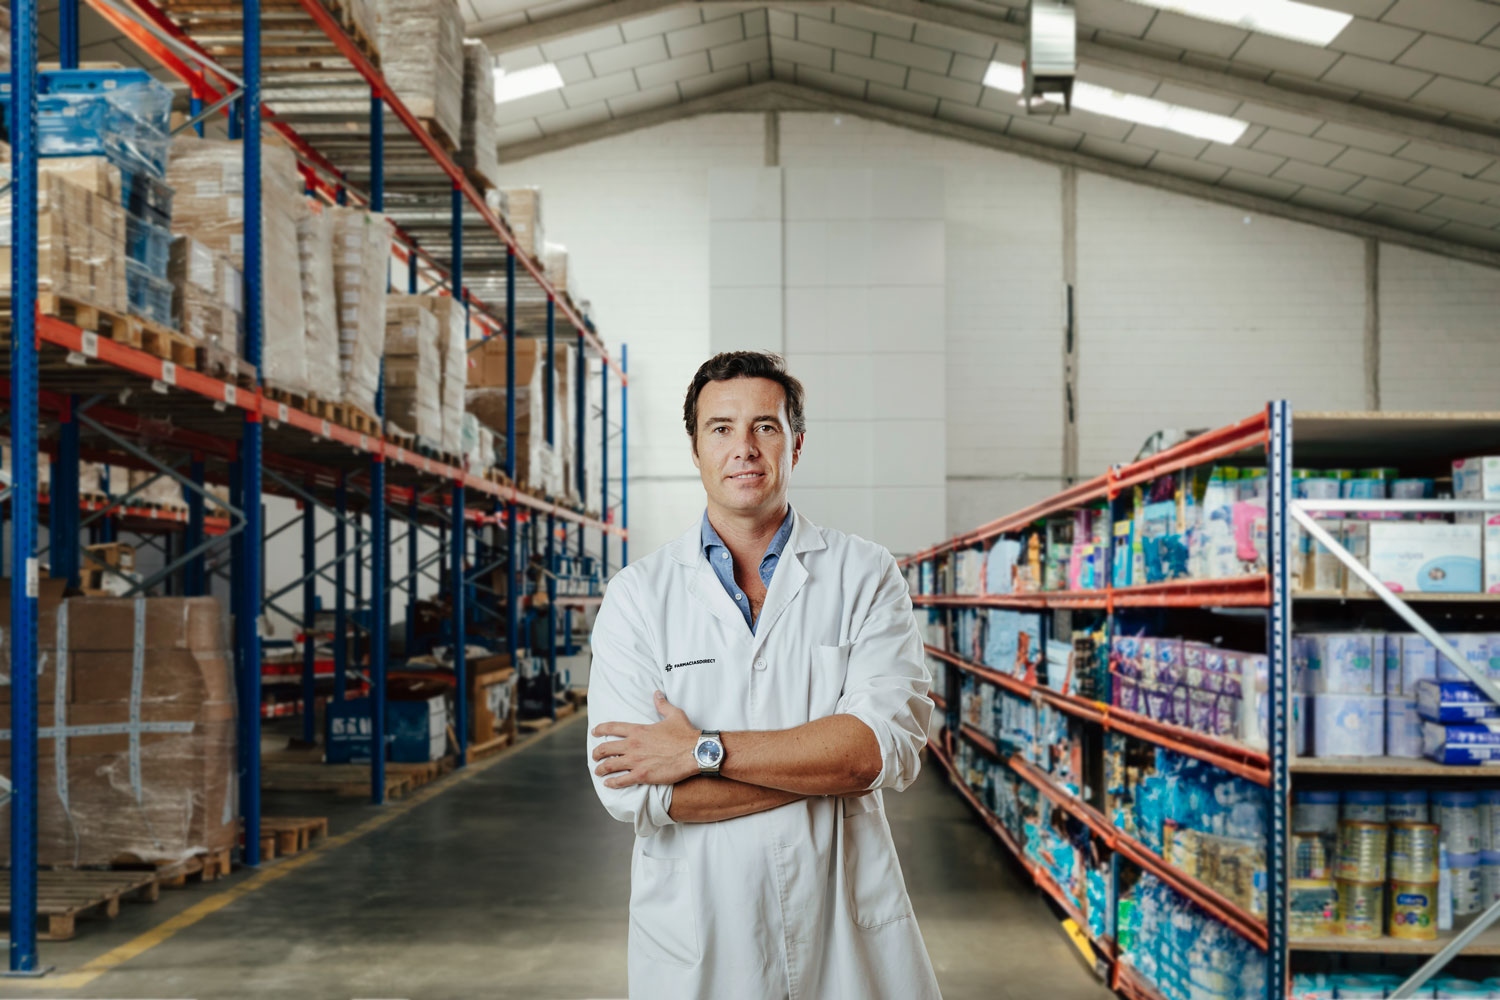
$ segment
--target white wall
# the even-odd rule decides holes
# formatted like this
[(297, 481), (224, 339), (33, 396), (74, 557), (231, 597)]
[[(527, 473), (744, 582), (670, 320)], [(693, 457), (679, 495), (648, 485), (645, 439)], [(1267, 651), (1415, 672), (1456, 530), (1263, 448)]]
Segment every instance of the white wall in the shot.
[[(1365, 242), (1358, 238), (1079, 172), (1076, 207), (1079, 472), (1088, 476), (1131, 456), (1151, 431), (1222, 424), (1247, 415), (1276, 395), (1303, 409), (1365, 408)], [(957, 532), (1057, 490), (1063, 471), (1064, 185), (1059, 167), (843, 115), (781, 114), (778, 162), (787, 169), (941, 169), (945, 291), (942, 314), (906, 324), (912, 342), (945, 340), (947, 532)], [(710, 175), (724, 168), (765, 169), (764, 115), (703, 116), (504, 166), (505, 183), (542, 185), (549, 239), (567, 244), (585, 296), (594, 302), (608, 343), (631, 343), (632, 554), (644, 554), (680, 532), (701, 508), (701, 489), (688, 462), (680, 413), (683, 391), (696, 365), (721, 344), (710, 336)], [(1390, 245), (1380, 247), (1379, 391), (1385, 409), (1494, 409), (1500, 357), (1500, 272)]]

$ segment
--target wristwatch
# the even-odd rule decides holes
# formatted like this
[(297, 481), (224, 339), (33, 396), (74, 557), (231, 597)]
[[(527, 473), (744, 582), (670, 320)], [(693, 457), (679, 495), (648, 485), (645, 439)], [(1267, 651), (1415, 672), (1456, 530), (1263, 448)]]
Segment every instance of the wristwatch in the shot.
[(720, 731), (703, 730), (696, 743), (693, 754), (702, 776), (720, 776), (724, 750)]

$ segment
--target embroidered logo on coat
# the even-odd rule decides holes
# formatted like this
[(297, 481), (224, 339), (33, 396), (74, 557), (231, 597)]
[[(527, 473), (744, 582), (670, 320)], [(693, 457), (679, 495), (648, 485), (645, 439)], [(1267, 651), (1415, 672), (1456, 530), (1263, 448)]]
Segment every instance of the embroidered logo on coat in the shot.
[(695, 665), (716, 663), (716, 658), (706, 658), (674, 664), (667, 664), (665, 668), (667, 672), (686, 667)]

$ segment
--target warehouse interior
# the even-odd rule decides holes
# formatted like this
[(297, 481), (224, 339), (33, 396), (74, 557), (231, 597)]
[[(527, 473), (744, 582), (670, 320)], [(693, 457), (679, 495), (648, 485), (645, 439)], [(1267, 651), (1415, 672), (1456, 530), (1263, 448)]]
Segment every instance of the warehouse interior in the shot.
[[(764, 830), (767, 858), (789, 849), (770, 824), (832, 798), (845, 839), (869, 802), (895, 851), (877, 889), (907, 900), (934, 986), (880, 981), (857, 995), (1162, 1000), (1500, 997), (1500, 2), (1489, 0), (554, 0), (9, 0), (5, 13), (0, 526), (0, 804), (9, 969), (0, 997), (662, 997), (714, 995), (738, 945), (709, 931), (728, 916), (772, 942), (734, 985), (745, 997), (842, 997), (876, 959), (802, 981), (788, 917), (707, 891), (740, 857), (691, 871), (695, 895), (654, 926), (649, 864), (694, 868), (680, 852), (706, 824), (620, 815), (589, 758), (629, 660), (676, 700), (706, 663), (676, 639), (623, 655), (609, 619), (679, 628), (702, 610), (685, 592), (642, 598), (678, 539), (726, 527), (695, 437), (685, 441), (683, 390), (721, 352), (772, 351), (805, 390), (806, 435), (790, 478), (790, 556), (759, 570), (772, 600), (788, 602), (855, 598), (837, 579), (786, 584), (819, 528), (868, 540), (895, 558), (865, 574), (898, 585), (920, 774), (893, 778), (887, 730), (874, 793), (760, 787), (810, 798), (721, 826)], [(857, 627), (794, 642), (816, 662), (836, 637), (844, 717), (871, 649)], [(728, 598), (755, 575), (736, 550)], [(830, 868), (827, 896), (861, 893)]]

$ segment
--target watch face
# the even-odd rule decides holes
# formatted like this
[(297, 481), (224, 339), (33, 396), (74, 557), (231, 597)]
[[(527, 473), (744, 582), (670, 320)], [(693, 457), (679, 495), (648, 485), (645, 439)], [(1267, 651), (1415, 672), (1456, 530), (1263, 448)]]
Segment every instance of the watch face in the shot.
[(700, 767), (714, 767), (721, 761), (723, 754), (722, 746), (716, 741), (710, 739), (702, 742), (696, 748), (695, 755)]

